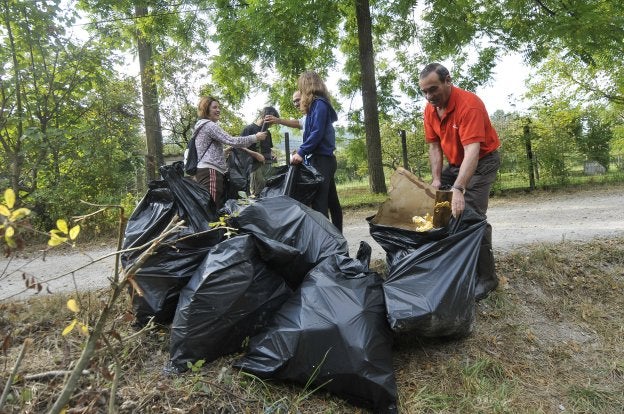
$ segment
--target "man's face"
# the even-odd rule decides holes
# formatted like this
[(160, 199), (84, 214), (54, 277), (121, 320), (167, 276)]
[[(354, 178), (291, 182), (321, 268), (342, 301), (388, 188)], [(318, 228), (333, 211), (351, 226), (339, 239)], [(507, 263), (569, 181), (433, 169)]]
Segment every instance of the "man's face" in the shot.
[(300, 105), (301, 95), (299, 91), (296, 91), (293, 95), (292, 97), (293, 101), (292, 101), (294, 106), (301, 111)]
[(425, 98), (433, 105), (440, 108), (445, 108), (451, 93), (451, 87), (450, 76), (444, 81), (440, 81), (438, 73), (432, 72), (425, 77), (419, 80), (419, 86)]

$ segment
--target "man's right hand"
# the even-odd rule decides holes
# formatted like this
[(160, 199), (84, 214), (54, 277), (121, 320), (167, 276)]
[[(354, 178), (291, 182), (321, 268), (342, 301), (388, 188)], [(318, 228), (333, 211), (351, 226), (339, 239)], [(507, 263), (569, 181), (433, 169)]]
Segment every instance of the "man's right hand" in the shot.
[(267, 136), (267, 132), (265, 131), (263, 132), (259, 132), (255, 134), (257, 141), (261, 141), (265, 140)]
[(279, 124), (279, 118), (276, 117), (272, 115), (266, 115), (264, 118), (264, 122), (265, 122), (270, 125), (277, 124)]
[(441, 180), (439, 179), (434, 179), (433, 181), (432, 179), (431, 186), (434, 187), (437, 191), (441, 186)]

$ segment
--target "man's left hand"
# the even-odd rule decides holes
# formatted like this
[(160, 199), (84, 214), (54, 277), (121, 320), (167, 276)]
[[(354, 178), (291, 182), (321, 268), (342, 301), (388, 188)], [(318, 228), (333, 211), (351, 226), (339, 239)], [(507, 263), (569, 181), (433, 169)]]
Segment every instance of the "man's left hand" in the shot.
[(451, 206), (452, 213), (453, 217), (458, 218), (462, 214), (465, 209), (465, 201), (464, 194), (459, 189), (453, 188), (452, 190), (453, 194)]

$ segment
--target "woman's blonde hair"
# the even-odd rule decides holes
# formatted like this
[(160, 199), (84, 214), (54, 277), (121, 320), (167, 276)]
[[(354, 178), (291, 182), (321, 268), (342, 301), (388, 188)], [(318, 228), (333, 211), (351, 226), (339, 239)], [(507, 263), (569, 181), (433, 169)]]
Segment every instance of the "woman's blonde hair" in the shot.
[(217, 99), (211, 96), (205, 96), (200, 98), (200, 100), (198, 104), (197, 114), (198, 118), (203, 119), (208, 119), (210, 106), (214, 101), (219, 102)]
[(316, 72), (312, 71), (306, 71), (299, 76), (297, 84), (298, 84), (298, 88), (301, 94), (300, 108), (304, 113), (308, 113), (311, 104), (315, 97), (320, 97), (324, 98), (330, 103), (330, 98), (328, 90), (324, 82)]

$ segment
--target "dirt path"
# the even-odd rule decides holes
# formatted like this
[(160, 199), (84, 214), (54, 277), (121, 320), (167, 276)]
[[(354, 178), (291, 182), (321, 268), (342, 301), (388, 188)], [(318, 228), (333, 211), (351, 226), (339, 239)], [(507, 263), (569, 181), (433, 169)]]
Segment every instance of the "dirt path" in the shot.
[[(585, 240), (599, 236), (604, 237), (624, 235), (624, 187), (572, 193), (545, 194), (506, 198), (492, 198), (487, 217), (493, 228), (493, 241), (495, 252), (503, 252), (528, 244), (543, 242), (557, 242), (567, 240)], [(92, 247), (87, 251), (73, 250), (49, 254), (45, 261), (31, 253), (10, 261), (5, 258), (0, 259), (0, 289), (0, 300), (11, 298), (25, 298), (33, 295), (32, 291), (23, 292), (25, 284), (22, 274), (35, 276), (42, 281), (47, 281), (46, 287), (54, 292), (105, 287), (109, 285), (108, 279), (113, 273), (113, 260), (111, 254), (115, 249), (111, 246)], [(373, 249), (372, 259), (383, 259), (385, 254), (379, 245), (371, 238), (366, 218), (375, 214), (376, 208), (346, 213), (345, 218), (344, 234), (349, 243), (351, 255), (355, 255), (360, 241), (366, 241)], [(73, 275), (58, 277), (75, 269)], [(82, 268), (94, 260), (93, 264)]]
[[(488, 220), (493, 228), (493, 244), (495, 252), (505, 252), (519, 246), (542, 242), (556, 242), (570, 240), (586, 240), (594, 237), (620, 235), (624, 234), (624, 188), (612, 188), (599, 191), (584, 191), (573, 193), (542, 194), (526, 196), (515, 196), (511, 198), (491, 198), (488, 213)], [(345, 234), (353, 254), (357, 251), (359, 240), (366, 240), (373, 248), (373, 259), (384, 259), (384, 252), (370, 236), (368, 224), (364, 219), (375, 214), (377, 210), (369, 210), (360, 212), (345, 218)]]

